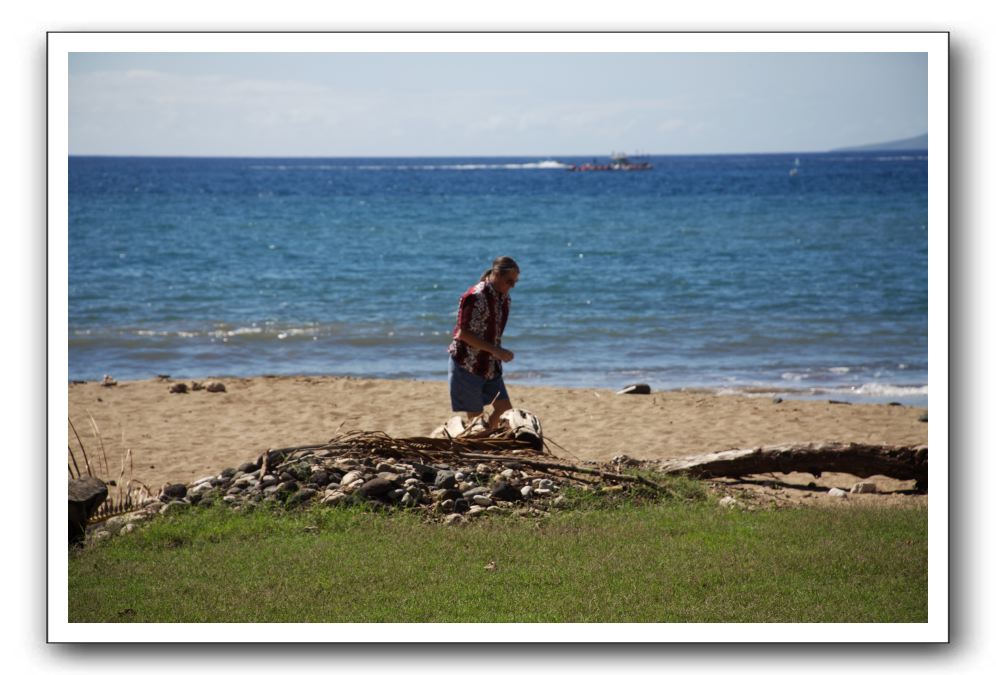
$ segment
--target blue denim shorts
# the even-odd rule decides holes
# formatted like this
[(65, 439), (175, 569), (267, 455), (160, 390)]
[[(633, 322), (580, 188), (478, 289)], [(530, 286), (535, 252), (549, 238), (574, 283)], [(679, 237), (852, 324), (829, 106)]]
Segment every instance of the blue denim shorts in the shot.
[(451, 357), (449, 363), (449, 387), (453, 412), (467, 412), (478, 413), (495, 400), (510, 399), (501, 375), (489, 380), (474, 374), (457, 365)]

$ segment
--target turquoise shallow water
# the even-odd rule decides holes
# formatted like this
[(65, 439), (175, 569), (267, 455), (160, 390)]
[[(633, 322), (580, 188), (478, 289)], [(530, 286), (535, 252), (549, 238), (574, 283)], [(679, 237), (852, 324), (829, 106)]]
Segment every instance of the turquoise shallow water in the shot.
[(563, 168), (591, 157), (294, 159), (70, 158), (69, 378), (146, 378), (162, 372), (178, 377), (307, 373), (443, 380), (457, 299), (496, 255), (512, 255), (523, 269), (504, 343), (517, 354), (505, 373), (510, 383), (613, 387), (640, 380), (658, 389), (695, 388), (927, 404), (927, 157), (925, 153), (832, 153), (797, 156), (791, 155), (652, 157), (652, 171), (577, 173)]

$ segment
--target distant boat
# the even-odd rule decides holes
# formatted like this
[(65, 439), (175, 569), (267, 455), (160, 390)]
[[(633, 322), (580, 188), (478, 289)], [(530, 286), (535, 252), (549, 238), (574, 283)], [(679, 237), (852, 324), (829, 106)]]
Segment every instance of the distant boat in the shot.
[(653, 165), (642, 156), (631, 158), (623, 153), (612, 153), (610, 162), (606, 164), (599, 164), (594, 160), (590, 163), (569, 166), (568, 171), (643, 171), (652, 169)]
[(795, 158), (794, 165), (789, 172), (789, 176), (796, 176), (798, 173), (798, 169), (800, 165), (800, 161), (799, 158)]

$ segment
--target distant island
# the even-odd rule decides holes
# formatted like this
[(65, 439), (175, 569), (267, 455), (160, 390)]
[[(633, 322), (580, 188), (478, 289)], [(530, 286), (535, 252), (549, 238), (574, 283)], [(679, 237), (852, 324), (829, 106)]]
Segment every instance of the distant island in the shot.
[(925, 133), (914, 137), (886, 142), (839, 148), (829, 151), (832, 152), (871, 151), (906, 150), (928, 150), (928, 135)]

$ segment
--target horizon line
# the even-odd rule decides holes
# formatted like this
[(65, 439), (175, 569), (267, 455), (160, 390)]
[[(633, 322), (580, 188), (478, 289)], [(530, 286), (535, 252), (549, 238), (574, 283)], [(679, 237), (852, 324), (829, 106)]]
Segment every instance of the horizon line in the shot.
[[(555, 153), (535, 155), (529, 154), (476, 154), (458, 155), (454, 154), (434, 155), (401, 154), (397, 155), (378, 154), (364, 155), (324, 155), (260, 154), (231, 155), (153, 154), (80, 153), (69, 153), (66, 157), (73, 158), (169, 159), (453, 159), (476, 158), (524, 158), (553, 160), (557, 157), (573, 158), (600, 157), (611, 157), (611, 153), (579, 153), (575, 154)], [(848, 149), (813, 150), (706, 152), (668, 153), (641, 152), (623, 153), (628, 156), (669, 157), (728, 156), (771, 155), (857, 154), (866, 153), (900, 153), (907, 152), (927, 153), (929, 148), (889, 149)]]

